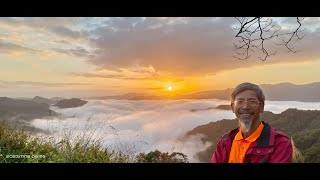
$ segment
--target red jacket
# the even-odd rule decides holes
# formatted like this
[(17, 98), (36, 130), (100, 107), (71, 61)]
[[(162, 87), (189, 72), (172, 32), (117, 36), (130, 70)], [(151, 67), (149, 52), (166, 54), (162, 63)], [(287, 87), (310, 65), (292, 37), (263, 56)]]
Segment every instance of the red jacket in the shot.
[[(256, 141), (250, 144), (249, 148), (246, 153), (244, 160), (245, 163), (291, 163), (292, 159), (292, 145), (290, 139), (283, 133), (271, 127), (269, 124), (262, 121), (264, 127), (260, 135)], [(211, 162), (214, 163), (227, 163), (228, 161), (233, 139), (239, 130), (236, 128), (230, 132), (223, 135), (219, 140), (217, 144), (216, 149), (212, 157)]]

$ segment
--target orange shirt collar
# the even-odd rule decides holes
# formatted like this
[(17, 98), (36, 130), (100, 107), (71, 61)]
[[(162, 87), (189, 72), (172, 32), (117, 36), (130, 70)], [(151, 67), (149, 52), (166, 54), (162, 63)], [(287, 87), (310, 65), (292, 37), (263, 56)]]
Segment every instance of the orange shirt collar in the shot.
[[(256, 131), (248, 137), (245, 140), (249, 142), (254, 142), (260, 135), (263, 129), (264, 125), (261, 121)], [(239, 131), (236, 135), (234, 140), (243, 140), (243, 137), (240, 129)]]

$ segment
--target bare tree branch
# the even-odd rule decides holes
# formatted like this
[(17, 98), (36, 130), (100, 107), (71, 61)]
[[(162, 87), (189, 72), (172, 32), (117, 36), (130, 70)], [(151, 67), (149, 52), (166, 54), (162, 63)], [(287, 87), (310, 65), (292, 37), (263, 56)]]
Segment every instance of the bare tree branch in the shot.
[(265, 61), (269, 57), (276, 54), (277, 50), (270, 52), (266, 47), (266, 42), (274, 38), (281, 38), (281, 43), (274, 43), (277, 45), (286, 47), (289, 50), (287, 51), (295, 53), (299, 51), (294, 49), (291, 46), (291, 42), (295, 40), (296, 41), (300, 40), (305, 36), (300, 36), (300, 32), (301, 24), (304, 18), (297, 17), (296, 20), (299, 25), (297, 28), (292, 31), (284, 30), (283, 31), (281, 27), (277, 28), (273, 23), (272, 18), (255, 17), (251, 18), (245, 17), (234, 17), (239, 22), (240, 26), (239, 28), (235, 28), (238, 32), (235, 37), (238, 39), (238, 43), (233, 43), (236, 54), (235, 58), (242, 60), (247, 59), (251, 57), (250, 53), (254, 53), (259, 52), (263, 54), (263, 57), (257, 57), (263, 61)]

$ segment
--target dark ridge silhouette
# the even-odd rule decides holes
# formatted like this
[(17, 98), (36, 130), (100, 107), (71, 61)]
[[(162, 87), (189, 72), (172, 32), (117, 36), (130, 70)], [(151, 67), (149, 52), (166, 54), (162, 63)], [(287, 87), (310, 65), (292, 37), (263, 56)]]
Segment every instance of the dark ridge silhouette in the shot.
[(82, 106), (87, 103), (87, 101), (76, 98), (73, 98), (69, 99), (65, 99), (61, 100), (52, 106), (56, 106), (60, 108), (73, 108)]
[(39, 103), (29, 100), (18, 100), (5, 97), (0, 97), (0, 117), (3, 119), (11, 120), (16, 119), (25, 120), (29, 121), (38, 118), (42, 118), (50, 116), (55, 116), (59, 114), (49, 109), (49, 105), (45, 103)]
[(39, 103), (45, 103), (49, 105), (56, 103), (55, 101), (45, 98), (39, 96), (35, 96), (35, 97), (31, 99), (33, 101)]
[(214, 107), (207, 107), (209, 108), (201, 109), (194, 109), (188, 110), (191, 112), (203, 111), (207, 111), (208, 110), (214, 109)]
[(56, 102), (56, 103), (61, 100), (65, 99), (66, 98), (57, 97), (53, 97), (51, 98), (50, 99), (50, 100)]
[(231, 105), (220, 105), (216, 107), (217, 109), (226, 110), (231, 110)]

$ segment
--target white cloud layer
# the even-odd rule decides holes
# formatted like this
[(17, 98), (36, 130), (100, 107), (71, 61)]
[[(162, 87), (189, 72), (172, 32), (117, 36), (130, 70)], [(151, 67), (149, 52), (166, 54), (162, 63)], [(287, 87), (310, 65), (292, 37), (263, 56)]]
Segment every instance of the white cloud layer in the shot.
[[(190, 162), (199, 162), (194, 155), (198, 152), (205, 149), (212, 144), (208, 143), (203, 144), (200, 139), (200, 135), (192, 137), (186, 141), (178, 140), (183, 137), (185, 133), (198, 126), (223, 119), (234, 119), (235, 115), (230, 111), (214, 109), (210, 109), (222, 104), (229, 104), (229, 101), (212, 99), (210, 100), (142, 100), (138, 101), (126, 100), (90, 100), (86, 105), (77, 108), (61, 109), (54, 107), (52, 109), (63, 114), (67, 118), (41, 119), (35, 119), (32, 123), (35, 127), (54, 132), (55, 138), (60, 138), (71, 132), (74, 135), (84, 135), (88, 138), (94, 139), (101, 138), (104, 147), (119, 148), (135, 153), (144, 152), (149, 152), (157, 149), (163, 152), (181, 152), (187, 155)], [(265, 110), (280, 113), (288, 108), (309, 109), (316, 109), (320, 110), (320, 103), (287, 102), (275, 101), (266, 101)], [(198, 111), (189, 111), (193, 109)]]

